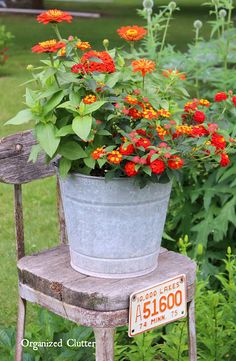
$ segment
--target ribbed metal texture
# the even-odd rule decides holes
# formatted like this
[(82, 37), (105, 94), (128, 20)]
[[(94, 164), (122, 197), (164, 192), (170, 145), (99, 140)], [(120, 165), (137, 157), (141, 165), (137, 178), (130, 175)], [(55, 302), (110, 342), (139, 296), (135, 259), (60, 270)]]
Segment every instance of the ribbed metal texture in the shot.
[(165, 184), (148, 184), (143, 190), (133, 184), (133, 179), (119, 178), (106, 182), (103, 178), (74, 174), (69, 176), (64, 180), (60, 180), (71, 256), (71, 264), (74, 269), (85, 274), (99, 277), (112, 278), (126, 278), (140, 276), (148, 273), (156, 268), (171, 189), (171, 183)]

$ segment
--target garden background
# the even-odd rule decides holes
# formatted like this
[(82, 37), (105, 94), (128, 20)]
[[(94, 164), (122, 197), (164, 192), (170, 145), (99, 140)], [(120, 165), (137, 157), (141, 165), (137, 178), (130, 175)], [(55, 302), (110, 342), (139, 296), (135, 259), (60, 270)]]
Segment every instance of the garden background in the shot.
[[(219, 213), (227, 219), (221, 225), (227, 229), (219, 235), (217, 244), (213, 246), (214, 237), (207, 233), (207, 228), (213, 227), (209, 220), (206, 208), (199, 219), (206, 217), (206, 223), (198, 232), (197, 236), (185, 236), (191, 233), (181, 221), (176, 223), (169, 217), (166, 240), (169, 247), (185, 253), (189, 250), (191, 256), (199, 261), (199, 285), (197, 293), (198, 305), (199, 343), (200, 347), (199, 360), (217, 361), (226, 360), (236, 361), (236, 352), (232, 350), (236, 335), (235, 302), (235, 262), (231, 252), (234, 247), (235, 225), (235, 200), (236, 194), (234, 182), (235, 166), (232, 166), (228, 177), (223, 178), (229, 182), (221, 185), (225, 189), (217, 190), (211, 185), (200, 196), (195, 194), (194, 200), (198, 202), (200, 208), (213, 202)], [(0, 137), (31, 127), (16, 127), (4, 126), (4, 122), (16, 114), (23, 106), (25, 87), (23, 83), (30, 79), (30, 75), (26, 68), (28, 64), (39, 65), (39, 55), (31, 53), (31, 46), (50, 37), (50, 29), (44, 26), (38, 27), (34, 16), (1, 14), (0, 24), (4, 25), (14, 36), (8, 51), (9, 58), (4, 66), (0, 66), (0, 121), (1, 127)], [(0, 218), (1, 222), (0, 237), (1, 270), (0, 277), (0, 342), (1, 360), (12, 360), (17, 307), (17, 272), (16, 268), (13, 214), (13, 190), (9, 185), (0, 184)], [(85, 41), (89, 41), (94, 48), (100, 49), (102, 40), (108, 37), (111, 47), (123, 45), (115, 30), (121, 26), (146, 23), (137, 14), (136, 8), (142, 8), (142, 2), (137, 0), (116, 0), (107, 3), (97, 2), (69, 2), (45, 1), (46, 8), (59, 8), (67, 10), (97, 12), (101, 14), (101, 18), (97, 19), (75, 18), (70, 27), (61, 25), (65, 35), (76, 34)], [(30, 253), (56, 245), (58, 241), (58, 233), (56, 215), (56, 206), (55, 179), (47, 179), (24, 186), (26, 252)], [(124, 336), (125, 330), (117, 334), (117, 360), (143, 360), (147, 361), (156, 359), (154, 353), (158, 350), (163, 356), (160, 360), (187, 361), (186, 328), (185, 322), (181, 322), (170, 326), (172, 331), (170, 336), (161, 337), (161, 330), (138, 337), (132, 342)], [(208, 38), (211, 30), (209, 13), (206, 7), (200, 6), (205, 2), (198, 0), (180, 0), (176, 2), (182, 10), (175, 12), (168, 34), (168, 43), (175, 45), (176, 50), (186, 52), (189, 44), (194, 44), (195, 33), (192, 22), (199, 18), (204, 24), (200, 36)], [(61, 336), (66, 337), (70, 336), (92, 338), (91, 330), (77, 329), (72, 324), (50, 314), (39, 311), (36, 306), (30, 305), (27, 322), (28, 336), (38, 339), (44, 337), (49, 339)], [(35, 352), (30, 351), (25, 357), (25, 361), (54, 360), (94, 360), (91, 351), (64, 350), (65, 355)], [(198, 206), (190, 204), (190, 194), (185, 207), (178, 206), (183, 218), (188, 216), (188, 207), (195, 208), (195, 213), (199, 214)], [(215, 192), (222, 192), (223, 200), (214, 200)], [(234, 58), (232, 59), (228, 70), (233, 69), (235, 62)], [(176, 194), (181, 200), (185, 195), (176, 190)], [(210, 211), (213, 218), (217, 216), (216, 208)], [(169, 2), (157, 0), (158, 6)], [(232, 84), (235, 77), (235, 70), (230, 79)], [(226, 264), (222, 261), (227, 251)], [(229, 196), (227, 192), (230, 186), (232, 190)], [(173, 234), (178, 234), (177, 239), (173, 239)], [(214, 83), (212, 92), (217, 88)], [(221, 316), (227, 311), (227, 317)], [(215, 316), (219, 311), (219, 319)], [(168, 336), (168, 326), (165, 330)], [(222, 174), (218, 174), (219, 181)], [(220, 87), (219, 91), (226, 90)], [(128, 350), (131, 356), (126, 355)], [(225, 276), (220, 272), (226, 272)]]

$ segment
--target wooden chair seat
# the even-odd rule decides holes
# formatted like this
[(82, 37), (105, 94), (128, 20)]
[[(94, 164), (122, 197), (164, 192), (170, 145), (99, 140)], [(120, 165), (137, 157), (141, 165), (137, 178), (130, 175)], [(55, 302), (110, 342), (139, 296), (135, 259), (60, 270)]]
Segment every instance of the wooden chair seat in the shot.
[[(89, 319), (81, 319), (78, 312), (75, 312), (77, 308), (88, 310), (108, 313), (112, 311), (121, 311), (122, 320), (113, 318), (114, 325), (121, 324), (126, 324), (128, 318), (129, 296), (134, 292), (144, 289), (181, 274), (185, 274), (187, 279), (187, 298), (189, 303), (193, 299), (194, 295), (194, 287), (196, 268), (195, 262), (191, 261), (188, 257), (162, 249), (159, 258), (158, 268), (153, 272), (147, 275), (133, 279), (104, 279), (87, 276), (77, 272), (70, 265), (69, 247), (66, 245), (62, 245), (53, 249), (47, 250), (30, 256), (26, 256), (19, 260), (17, 265), (19, 273), (19, 285), (21, 297), (30, 301), (46, 307), (53, 311), (74, 321), (79, 322), (85, 325), (90, 325)], [(165, 267), (168, 263), (169, 267)], [(109, 326), (111, 322), (109, 318)]]

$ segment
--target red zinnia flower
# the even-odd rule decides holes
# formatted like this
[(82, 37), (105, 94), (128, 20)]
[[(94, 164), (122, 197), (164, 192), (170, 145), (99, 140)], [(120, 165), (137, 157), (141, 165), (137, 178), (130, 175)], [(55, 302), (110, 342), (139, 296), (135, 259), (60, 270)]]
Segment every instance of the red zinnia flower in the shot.
[(221, 157), (220, 163), (221, 167), (226, 167), (230, 164), (230, 160), (228, 154), (224, 153), (223, 154), (222, 152)]
[(147, 34), (147, 30), (142, 27), (140, 27), (135, 25), (133, 26), (127, 26), (119, 28), (117, 31), (120, 37), (127, 41), (137, 41), (141, 39)]
[(44, 42), (41, 42), (36, 45), (33, 47), (32, 48), (32, 52), (37, 53), (52, 53), (56, 52), (60, 49), (65, 47), (66, 44), (63, 42), (57, 42), (54, 38), (53, 40), (49, 40)]
[(225, 149), (226, 145), (226, 143), (225, 138), (221, 135), (217, 133), (213, 133), (212, 136), (211, 140), (211, 144), (217, 148), (218, 149)]
[(60, 11), (62, 10), (53, 9), (42, 13), (41, 14), (37, 16), (37, 21), (40, 23), (46, 24), (51, 23), (59, 23), (65, 21), (69, 23), (72, 21), (72, 16), (66, 12)]
[(133, 118), (135, 119), (142, 118), (142, 114), (143, 116), (142, 112), (135, 108), (130, 108), (128, 111), (128, 115)]
[(152, 73), (155, 69), (155, 62), (151, 61), (152, 60), (142, 59), (138, 59), (140, 60), (136, 60), (132, 61), (133, 72), (141, 72), (143, 77), (147, 74), (145, 73)]
[(133, 144), (129, 144), (126, 146), (125, 146), (122, 144), (119, 149), (120, 153), (123, 155), (130, 155), (134, 152), (134, 148)]
[(216, 94), (214, 98), (214, 101), (217, 102), (221, 102), (227, 100), (228, 97), (226, 93), (224, 92), (220, 92)]
[(178, 156), (177, 155), (173, 155), (168, 161), (168, 164), (169, 168), (174, 169), (178, 169), (182, 168), (184, 163), (183, 159), (182, 159)]
[(191, 132), (192, 133), (190, 133), (192, 137), (201, 137), (207, 135), (209, 135), (209, 133), (207, 129), (202, 125), (198, 125), (200, 126), (196, 126), (192, 127)]
[(232, 99), (232, 103), (233, 101), (235, 108), (236, 106), (236, 96), (233, 96)]
[(206, 118), (205, 113), (202, 112), (197, 110), (194, 114), (193, 116), (193, 120), (198, 123), (200, 124), (204, 122), (205, 118)]
[(78, 73), (84, 73), (84, 65), (80, 63), (78, 64), (76, 64), (72, 66), (71, 71), (72, 72), (77, 74)]
[[(81, 62), (84, 66), (85, 71), (88, 72), (112, 73), (115, 72), (115, 65), (113, 60), (109, 54), (105, 51), (100, 52), (92, 50), (86, 53), (85, 53), (81, 59)], [(95, 61), (89, 59), (95, 58)]]
[(133, 162), (129, 161), (125, 164), (124, 169), (124, 170), (127, 176), (131, 177), (137, 175), (138, 173), (139, 172), (135, 170), (135, 168), (136, 164)]
[(150, 167), (153, 173), (155, 174), (159, 174), (163, 173), (166, 167), (164, 162), (161, 160), (158, 159), (154, 160), (154, 161), (150, 163)]
[(146, 149), (147, 148), (151, 145), (151, 143), (149, 139), (145, 138), (141, 138), (137, 140), (136, 145), (138, 147), (142, 147)]
[(197, 102), (195, 101), (190, 101), (192, 102), (187, 102), (184, 107), (184, 111), (187, 112), (195, 111), (197, 108)]
[(146, 136), (146, 131), (143, 129), (138, 129), (137, 128), (136, 133), (143, 136)]

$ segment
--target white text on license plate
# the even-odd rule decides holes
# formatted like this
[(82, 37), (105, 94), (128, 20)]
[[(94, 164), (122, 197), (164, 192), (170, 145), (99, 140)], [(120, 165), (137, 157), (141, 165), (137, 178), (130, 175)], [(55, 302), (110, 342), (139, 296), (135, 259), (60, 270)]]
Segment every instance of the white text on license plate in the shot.
[(129, 336), (131, 337), (154, 328), (174, 321), (181, 318), (186, 317), (187, 311), (186, 284), (186, 279), (185, 275), (180, 275), (162, 283), (141, 291), (133, 293), (130, 297), (129, 322)]

